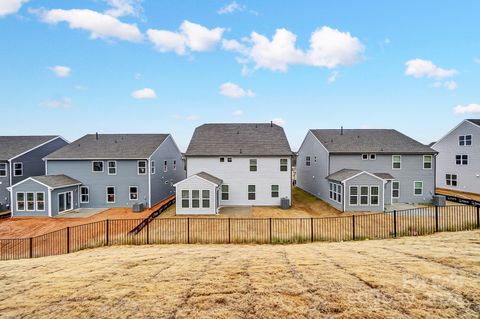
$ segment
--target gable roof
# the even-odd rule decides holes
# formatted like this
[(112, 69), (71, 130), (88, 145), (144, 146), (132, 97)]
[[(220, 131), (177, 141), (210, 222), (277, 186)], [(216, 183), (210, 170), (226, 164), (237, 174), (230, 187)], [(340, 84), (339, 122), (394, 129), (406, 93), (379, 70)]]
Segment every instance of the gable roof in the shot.
[(51, 175), (37, 176), (31, 177), (32, 179), (48, 186), (54, 189), (73, 185), (78, 185), (82, 184), (81, 182), (77, 180), (66, 175), (60, 174), (62, 175)]
[(372, 173), (365, 171), (354, 169), (342, 169), (338, 171), (333, 173), (326, 177), (329, 180), (338, 182), (342, 182), (362, 173), (368, 174), (383, 180), (393, 180), (394, 178), (391, 174), (387, 173)]
[(269, 123), (227, 123), (223, 124), (205, 124), (196, 128), (186, 152), (186, 156), (225, 156), (229, 155), (248, 156), (289, 156), (293, 155), (285, 133), (283, 128), (277, 125)]
[(221, 185), (223, 182), (223, 180), (212, 175), (202, 171), (196, 174), (195, 175), (200, 177), (213, 183), (217, 185)]
[(18, 156), (19, 155), (37, 147), (54, 139), (60, 137), (55, 135), (47, 135), (43, 136), (0, 136), (0, 160), (6, 161)]
[(468, 121), (479, 126), (480, 126), (480, 119), (467, 119), (467, 121)]
[(340, 129), (312, 129), (311, 131), (314, 135), (330, 153), (371, 153), (404, 154), (436, 154), (435, 150), (393, 129), (344, 129), (342, 134)]
[(98, 140), (96, 134), (88, 134), (66, 146), (44, 157), (48, 160), (61, 159), (146, 159), (150, 157), (158, 147), (159, 147), (170, 134), (98, 134)]
[(457, 125), (435, 142), (432, 146), (433, 148), (438, 144), (441, 142), (448, 136), (458, 128), (465, 123), (468, 122), (469, 122), (471, 126), (472, 124), (478, 127), (480, 127), (480, 119), (464, 119)]

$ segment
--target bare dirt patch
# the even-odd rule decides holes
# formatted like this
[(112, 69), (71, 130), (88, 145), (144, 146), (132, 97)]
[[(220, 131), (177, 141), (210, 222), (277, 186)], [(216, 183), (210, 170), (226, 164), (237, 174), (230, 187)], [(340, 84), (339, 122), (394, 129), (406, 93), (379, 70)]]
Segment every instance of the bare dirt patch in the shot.
[(4, 318), (29, 317), (108, 317), (123, 318), (127, 317), (226, 318), (320, 318), (324, 317), (347, 318), (400, 318), (411, 317), (478, 318), (480, 314), (480, 231), (441, 233), (430, 236), (392, 240), (291, 245), (181, 245), (108, 247), (83, 251), (68, 255), (25, 260), (0, 262), (0, 312)]

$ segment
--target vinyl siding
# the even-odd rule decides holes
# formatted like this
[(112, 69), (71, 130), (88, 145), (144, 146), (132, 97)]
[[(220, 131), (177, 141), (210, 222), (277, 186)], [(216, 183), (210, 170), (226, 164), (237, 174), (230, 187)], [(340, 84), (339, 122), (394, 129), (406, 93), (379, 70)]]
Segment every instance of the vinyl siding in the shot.
[(2, 177), (0, 177), (0, 209), (5, 209), (6, 207), (10, 202), (10, 192), (6, 188), (10, 186), (9, 179), (10, 169), (9, 165), (7, 161), (0, 161), (0, 163), (2, 163), (6, 164), (7, 172), (6, 176)]
[(51, 195), (51, 205), (52, 217), (55, 216), (59, 215), (58, 212), (58, 197), (59, 193), (69, 192), (73, 192), (73, 209), (75, 209), (79, 208), (79, 199), (78, 186), (73, 186), (71, 187), (60, 188), (58, 189), (52, 190)]
[[(30, 216), (48, 216), (48, 204), (49, 206), (48, 197), (48, 192), (49, 192), (48, 188), (34, 181), (30, 180), (12, 188), (13, 198), (13, 204), (11, 208), (12, 215), (13, 217)], [(45, 211), (17, 211), (16, 206), (16, 193), (20, 192), (44, 192), (45, 204)]]
[[(215, 185), (197, 176), (193, 176), (189, 179), (184, 180), (177, 184), (176, 190), (177, 194), (176, 209), (176, 214), (180, 215), (185, 214), (215, 214), (216, 212), (215, 202), (216, 190)], [(200, 190), (200, 208), (192, 208), (191, 206), (192, 190)], [(210, 194), (210, 208), (202, 208), (202, 190), (209, 190)], [(189, 190), (189, 194), (190, 200), (189, 208), (182, 208), (182, 190)]]
[[(384, 202), (383, 197), (385, 192), (384, 187), (383, 181), (380, 180), (367, 174), (364, 173), (345, 182), (344, 198), (345, 202), (345, 211), (355, 211), (359, 212), (362, 211), (367, 212), (384, 211)], [(360, 195), (360, 190), (360, 186), (369, 186), (369, 195), (370, 193), (370, 186), (379, 186), (379, 203), (377, 206), (373, 205), (370, 205), (370, 195), (369, 198), (369, 205), (350, 205), (350, 186), (358, 186), (358, 194)], [(358, 203), (360, 203), (360, 197), (358, 195)]]

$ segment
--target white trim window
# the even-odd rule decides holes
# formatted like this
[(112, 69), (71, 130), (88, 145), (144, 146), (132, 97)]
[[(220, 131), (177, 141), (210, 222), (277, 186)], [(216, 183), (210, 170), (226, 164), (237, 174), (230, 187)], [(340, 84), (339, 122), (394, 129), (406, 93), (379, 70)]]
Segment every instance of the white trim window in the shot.
[(37, 192), (36, 195), (36, 211), (45, 211), (45, 193), (43, 192)]
[(225, 161), (225, 157), (220, 157), (219, 160), (219, 162), (224, 163)]
[(168, 171), (168, 162), (166, 159), (164, 162), (164, 166), (163, 171), (166, 172)]
[(421, 181), (414, 181), (414, 196), (422, 196), (423, 194), (423, 182)]
[(210, 208), (210, 190), (202, 190), (202, 208)]
[(129, 200), (138, 200), (138, 186), (129, 186)]
[(182, 190), (181, 192), (182, 198), (182, 202), (181, 200), (182, 206), (182, 208), (189, 208), (189, 190)]
[(227, 160), (228, 163), (231, 163), (233, 161), (232, 157), (228, 157)]
[(369, 154), (369, 159), (372, 160), (376, 160), (376, 154), (372, 153), (373, 154)]
[(89, 203), (89, 187), (87, 186), (81, 186), (80, 189), (80, 203)]
[(460, 155), (456, 155), (456, 165), (468, 165), (468, 155), (464, 154)]
[(400, 198), (400, 182), (398, 181), (392, 181), (392, 197), (393, 199), (397, 199)]
[(222, 185), (221, 186), (221, 200), (225, 200), (225, 201), (229, 200), (229, 185), (224, 185), (226, 184)]
[(143, 160), (139, 160), (141, 161), (137, 161), (137, 175), (146, 175), (147, 173), (147, 161)]
[(116, 198), (115, 190), (115, 186), (107, 186), (106, 189), (106, 202), (109, 203), (115, 203)]
[(173, 169), (175, 172), (177, 165), (176, 164), (176, 160), (173, 160)]
[(360, 206), (368, 206), (369, 204), (369, 187), (367, 186), (360, 186)]
[(63, 192), (58, 194), (58, 213), (62, 213), (73, 209), (73, 194), (72, 190), (67, 192)]
[(280, 159), (280, 171), (284, 172), (288, 171), (288, 159)]
[(472, 144), (472, 135), (460, 135), (458, 145), (461, 146), (471, 146)]
[(368, 160), (369, 159), (369, 155), (367, 154), (362, 154), (362, 160)]
[(353, 206), (357, 206), (358, 204), (358, 186), (350, 186), (349, 189), (349, 205)]
[(311, 166), (311, 158), (310, 156), (306, 156), (305, 160), (305, 164), (307, 167)]
[(279, 196), (279, 185), (271, 185), (271, 197), (274, 198), (278, 198)]
[(19, 211), (25, 211), (25, 193), (21, 192), (17, 192), (16, 195), (16, 210)]
[(26, 210), (29, 211), (35, 211), (35, 193), (33, 192), (26, 192)]
[(104, 172), (104, 162), (102, 161), (92, 161), (92, 172)]
[(13, 176), (23, 176), (23, 163), (21, 162), (15, 162), (14, 164), (13, 162), (14, 172)]
[(455, 174), (446, 174), (446, 177), (445, 182), (447, 186), (456, 186), (458, 185), (457, 180), (457, 175)]
[(401, 155), (392, 155), (392, 169), (395, 170), (400, 170), (401, 168)]
[(0, 163), (0, 177), (6, 177), (7, 175), (7, 164), (5, 163)]
[(107, 161), (107, 174), (110, 175), (116, 175), (117, 173), (117, 162), (115, 161)]
[(255, 200), (256, 198), (256, 185), (248, 185), (248, 200)]
[(200, 208), (200, 190), (192, 190), (192, 208)]
[(432, 169), (433, 157), (432, 155), (423, 155), (423, 169), (430, 170)]
[(257, 159), (250, 159), (249, 162), (249, 168), (250, 172), (256, 172), (258, 168), (257, 165)]
[(379, 204), (379, 187), (377, 186), (370, 186), (370, 205), (373, 206), (378, 206)]
[(329, 198), (334, 201), (340, 203), (342, 203), (342, 185), (336, 183), (332, 183), (331, 181), (330, 185)]
[(150, 163), (151, 167), (151, 174), (154, 175), (156, 173), (155, 160), (151, 160), (151, 165)]

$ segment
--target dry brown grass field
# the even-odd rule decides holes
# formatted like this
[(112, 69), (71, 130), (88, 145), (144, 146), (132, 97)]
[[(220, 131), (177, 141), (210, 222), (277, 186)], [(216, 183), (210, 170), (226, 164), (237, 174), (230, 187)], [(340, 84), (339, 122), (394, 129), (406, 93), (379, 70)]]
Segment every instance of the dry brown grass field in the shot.
[(73, 254), (32, 259), (0, 262), (0, 317), (5, 318), (232, 318), (402, 318), (409, 317), (478, 318), (480, 314), (480, 230), (387, 240), (334, 243), (318, 243), (295, 245), (179, 245), (106, 247), (81, 251)]

